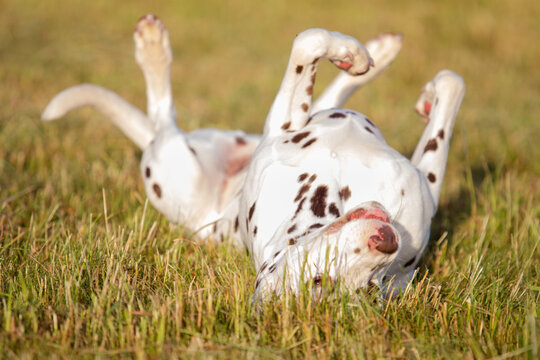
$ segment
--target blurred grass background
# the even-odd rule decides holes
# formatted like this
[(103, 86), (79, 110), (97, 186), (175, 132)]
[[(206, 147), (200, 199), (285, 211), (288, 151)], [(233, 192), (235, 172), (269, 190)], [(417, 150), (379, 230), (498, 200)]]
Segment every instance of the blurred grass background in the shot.
[[(0, 0), (0, 279), (1, 321), (0, 348), (8, 357), (35, 356), (43, 351), (60, 357), (75, 353), (91, 356), (111, 355), (178, 354), (208, 350), (220, 358), (222, 350), (262, 357), (341, 357), (455, 357), (538, 356), (539, 308), (540, 124), (540, 2), (533, 0), (458, 1), (267, 1), (74, 1)], [(294, 35), (311, 26), (344, 32), (364, 41), (382, 32), (403, 32), (404, 48), (390, 69), (352, 98), (346, 106), (367, 114), (380, 127), (388, 142), (406, 155), (411, 153), (424, 127), (412, 108), (422, 86), (444, 67), (462, 74), (468, 89), (456, 124), (439, 213), (433, 225), (432, 244), (420, 269), (435, 288), (418, 282), (413, 294), (387, 307), (384, 322), (378, 308), (334, 314), (335, 308), (325, 307), (312, 318), (300, 307), (295, 315), (280, 308), (262, 318), (250, 312), (247, 299), (254, 277), (248, 257), (221, 247), (202, 246), (185, 239), (181, 228), (172, 229), (154, 209), (144, 211), (145, 195), (138, 171), (140, 152), (109, 122), (93, 110), (80, 110), (55, 123), (41, 124), (38, 117), (49, 100), (62, 89), (86, 81), (112, 89), (144, 110), (146, 104), (143, 78), (133, 58), (132, 32), (138, 18), (151, 11), (162, 19), (169, 30), (174, 54), (172, 73), (173, 90), (181, 128), (191, 130), (200, 127), (233, 128), (258, 133), (281, 81)], [(125, 298), (102, 287), (115, 265), (129, 277), (142, 277), (144, 286)], [(145, 331), (136, 322), (140, 337), (124, 338), (118, 314), (131, 314), (143, 308), (151, 315)], [(180, 298), (191, 317), (171, 326), (170, 300)], [(434, 327), (421, 321), (439, 316), (453, 307), (458, 320)], [(336, 72), (325, 63), (318, 77), (316, 95)], [(478, 273), (465, 292), (454, 295), (464, 278)], [(81, 300), (67, 298), (71, 284), (80, 284)], [(217, 296), (232, 308), (222, 314), (210, 296)], [(478, 314), (468, 292), (479, 286)], [(317, 330), (328, 325), (337, 335), (317, 337)], [(184, 280), (160, 272), (163, 268), (174, 267)], [(77, 271), (87, 271), (88, 283), (77, 281)], [(163, 335), (140, 340), (144, 331)], [(192, 300), (192, 286), (205, 302)], [(367, 329), (346, 322), (346, 315)], [(76, 325), (78, 317), (92, 326)]]

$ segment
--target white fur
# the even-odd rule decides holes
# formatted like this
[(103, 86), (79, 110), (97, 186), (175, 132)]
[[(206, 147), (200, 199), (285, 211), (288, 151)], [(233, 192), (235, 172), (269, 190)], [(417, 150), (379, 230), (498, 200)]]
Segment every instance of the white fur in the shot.
[[(262, 140), (252, 158), (240, 202), (240, 227), (258, 272), (255, 295), (263, 297), (271, 293), (280, 294), (284, 287), (296, 293), (302, 281), (319, 279), (322, 273), (334, 280), (339, 278), (350, 291), (373, 282), (388, 292), (405, 287), (428, 241), (431, 221), (435, 213), (447, 158), (450, 135), (464, 92), (464, 84), (459, 76), (448, 70), (440, 72), (424, 89), (419, 101), (424, 109), (426, 100), (432, 100), (429, 122), (411, 162), (388, 145), (380, 132), (366, 116), (351, 110), (335, 109), (324, 110), (311, 115), (305, 106), (311, 106), (311, 92), (319, 58), (327, 57), (339, 67), (346, 63), (351, 75), (368, 70), (370, 57), (361, 44), (342, 34), (317, 29), (303, 32), (295, 40), (283, 82), (269, 113)], [(376, 214), (361, 218), (348, 216), (356, 212)]]
[[(151, 203), (171, 221), (189, 226), (201, 238), (223, 239), (227, 237), (239, 246), (243, 245), (237, 228), (238, 200), (250, 158), (260, 139), (258, 135), (247, 135), (240, 131), (224, 131), (213, 129), (201, 129), (186, 133), (177, 127), (170, 80), (170, 67), (172, 55), (168, 33), (162, 22), (153, 15), (146, 15), (140, 19), (134, 33), (135, 57), (143, 73), (147, 87), (147, 115), (110, 90), (88, 84), (78, 85), (65, 90), (53, 98), (42, 114), (42, 119), (47, 121), (62, 117), (68, 112), (83, 106), (93, 106), (109, 117), (124, 133), (142, 149), (141, 171), (146, 192)], [(384, 34), (367, 43), (377, 67), (365, 76), (354, 77), (341, 75), (320, 98), (319, 107), (331, 107), (340, 105), (358, 88), (385, 69), (401, 49), (401, 36)]]

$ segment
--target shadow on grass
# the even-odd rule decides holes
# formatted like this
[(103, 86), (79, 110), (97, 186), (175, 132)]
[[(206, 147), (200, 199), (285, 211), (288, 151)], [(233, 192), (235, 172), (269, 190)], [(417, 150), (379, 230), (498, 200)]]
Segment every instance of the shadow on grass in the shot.
[(454, 229), (464, 222), (474, 214), (477, 203), (476, 195), (480, 192), (482, 186), (486, 180), (504, 173), (504, 169), (494, 163), (485, 163), (472, 166), (466, 172), (467, 184), (464, 184), (460, 187), (459, 192), (443, 203), (440, 203), (436, 214), (432, 221), (430, 239), (428, 246), (418, 266), (422, 276), (426, 270), (433, 271), (432, 266), (435, 261), (437, 254), (438, 241), (446, 232), (445, 242), (450, 246), (452, 245)]

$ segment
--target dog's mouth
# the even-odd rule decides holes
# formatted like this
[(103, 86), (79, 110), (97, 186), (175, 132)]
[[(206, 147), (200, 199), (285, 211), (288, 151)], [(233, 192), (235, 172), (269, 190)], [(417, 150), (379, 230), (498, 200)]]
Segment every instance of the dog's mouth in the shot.
[(359, 219), (372, 220), (377, 220), (381, 223), (377, 228), (376, 232), (369, 237), (367, 244), (370, 250), (389, 255), (395, 253), (398, 249), (398, 244), (396, 232), (390, 224), (390, 217), (382, 205), (376, 202), (372, 202), (365, 206), (361, 206), (355, 209), (351, 210), (331, 224), (323, 232), (328, 235), (334, 234), (341, 230), (346, 224)]
[(332, 234), (339, 231), (346, 224), (352, 221), (359, 219), (375, 219), (387, 223), (391, 222), (389, 216), (382, 206), (377, 203), (370, 203), (370, 206), (364, 206), (351, 210), (328, 226), (325, 230), (325, 234)]
[(358, 208), (353, 210), (346, 214), (346, 222), (352, 221), (356, 219), (375, 219), (379, 220), (383, 222), (389, 223), (390, 220), (388, 214), (382, 209), (376, 206), (369, 208)]

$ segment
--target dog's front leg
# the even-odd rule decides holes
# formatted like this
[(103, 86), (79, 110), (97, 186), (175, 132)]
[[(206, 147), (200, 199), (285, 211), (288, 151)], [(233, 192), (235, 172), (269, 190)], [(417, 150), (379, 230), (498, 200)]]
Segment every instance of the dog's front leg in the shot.
[(336, 32), (332, 32), (322, 29), (309, 29), (299, 34), (294, 41), (288, 65), (280, 88), (267, 117), (264, 132), (264, 136), (271, 136), (280, 134), (284, 131), (299, 130), (306, 124), (311, 109), (312, 97), (318, 62), (322, 58), (327, 58), (339, 68), (344, 70), (353, 75), (359, 75), (367, 72), (373, 62), (364, 46), (354, 38)]
[(358, 76), (354, 76), (344, 71), (340, 72), (332, 82), (327, 87), (317, 99), (312, 106), (311, 113), (314, 114), (319, 111), (334, 108), (341, 108), (344, 104), (357, 89), (365, 85), (384, 71), (392, 62), (400, 51), (402, 46), (402, 36), (398, 34), (382, 34), (366, 42), (366, 48), (373, 60), (374, 65), (369, 72)]
[(443, 70), (438, 73), (433, 80), (426, 84), (419, 99), (416, 104), (416, 110), (423, 117), (427, 119), (428, 123), (416, 148), (411, 161), (426, 177), (435, 206), (437, 206), (447, 162), (450, 140), (457, 114), (465, 92), (465, 85), (463, 79), (457, 74), (449, 70)]

